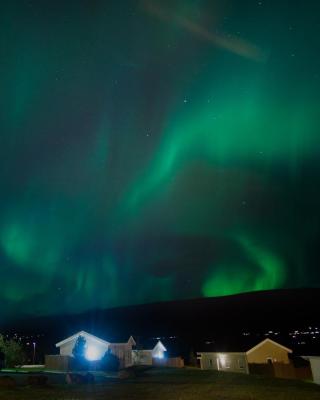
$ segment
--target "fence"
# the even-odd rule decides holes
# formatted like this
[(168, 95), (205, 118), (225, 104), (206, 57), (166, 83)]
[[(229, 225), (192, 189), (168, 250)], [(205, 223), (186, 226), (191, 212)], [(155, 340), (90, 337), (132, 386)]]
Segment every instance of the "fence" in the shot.
[(301, 379), (299, 380), (309, 379), (312, 377), (311, 370), (310, 366), (296, 367), (291, 363), (290, 364), (278, 363), (274, 363), (270, 364), (249, 364), (249, 370), (250, 374), (254, 374), (267, 376), (280, 378), (291, 379)]
[(167, 358), (159, 359), (153, 358), (152, 362), (154, 366), (160, 367), (164, 367), (183, 368), (184, 366), (184, 360), (180, 357), (176, 357), (172, 358)]
[(68, 356), (56, 355), (46, 355), (45, 358), (45, 368), (48, 369), (60, 371), (67, 371), (72, 370), (73, 366), (73, 361), (72, 357)]

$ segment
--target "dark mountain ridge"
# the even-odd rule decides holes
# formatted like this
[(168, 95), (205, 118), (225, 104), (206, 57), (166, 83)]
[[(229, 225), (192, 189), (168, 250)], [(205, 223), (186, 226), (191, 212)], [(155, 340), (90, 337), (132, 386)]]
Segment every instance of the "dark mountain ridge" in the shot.
[(317, 312), (317, 305), (320, 301), (320, 288), (308, 288), (306, 289), (287, 289), (253, 292), (221, 297), (202, 298), (156, 303), (101, 310), (94, 310), (78, 314), (37, 317), (26, 317), (1, 327), (3, 331), (10, 331), (15, 330), (19, 332), (42, 332), (47, 336), (59, 339), (82, 329), (112, 340), (130, 335), (143, 336), (174, 336), (205, 337), (213, 333), (240, 332), (248, 330), (284, 328), (292, 328), (308, 324), (319, 324), (320, 317)]

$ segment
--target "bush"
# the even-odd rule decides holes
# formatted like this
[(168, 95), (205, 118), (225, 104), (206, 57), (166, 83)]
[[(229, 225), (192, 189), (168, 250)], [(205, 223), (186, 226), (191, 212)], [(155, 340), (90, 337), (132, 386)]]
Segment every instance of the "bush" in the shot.
[(75, 369), (83, 370), (88, 369), (88, 361), (87, 361), (85, 356), (86, 350), (86, 340), (83, 336), (79, 336), (72, 350), (72, 353), (74, 357), (74, 365)]
[(12, 339), (10, 339), (6, 340), (1, 334), (0, 336), (0, 352), (3, 354), (5, 367), (7, 367), (11, 368), (24, 363), (26, 358), (25, 353), (20, 343)]
[(119, 369), (120, 363), (118, 357), (113, 354), (110, 349), (104, 354), (104, 355), (102, 359), (100, 361), (100, 368), (105, 371), (118, 371)]

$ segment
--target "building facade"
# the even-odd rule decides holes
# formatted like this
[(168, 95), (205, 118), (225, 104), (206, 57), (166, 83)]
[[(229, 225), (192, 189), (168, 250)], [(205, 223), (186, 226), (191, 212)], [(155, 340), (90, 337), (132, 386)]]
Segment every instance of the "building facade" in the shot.
[(158, 340), (158, 341), (152, 349), (148, 349), (134, 350), (132, 351), (133, 363), (136, 365), (152, 365), (154, 362), (154, 360), (160, 360), (164, 358), (165, 357), (165, 353), (167, 350), (166, 348), (160, 340)]
[(246, 351), (240, 352), (198, 352), (197, 357), (200, 362), (201, 369), (212, 369), (221, 371), (234, 372), (249, 373), (249, 366), (255, 364), (288, 364), (290, 363), (288, 355), (292, 350), (270, 339), (266, 339)]
[(247, 359), (245, 353), (237, 352), (204, 352), (202, 353), (198, 353), (198, 358), (200, 361), (200, 365), (201, 369), (209, 370), (210, 369), (221, 371), (245, 373), (248, 374), (249, 372)]
[(101, 359), (108, 350), (119, 359), (120, 368), (125, 368), (130, 366), (133, 364), (132, 357), (132, 348), (135, 344), (134, 338), (130, 337), (127, 342), (121, 343), (113, 343), (106, 341), (84, 331), (81, 331), (57, 343), (56, 346), (59, 350), (59, 355), (62, 357), (73, 357), (73, 349), (77, 341), (80, 336), (84, 338), (86, 347), (85, 353), (85, 357), (90, 361), (97, 361)]

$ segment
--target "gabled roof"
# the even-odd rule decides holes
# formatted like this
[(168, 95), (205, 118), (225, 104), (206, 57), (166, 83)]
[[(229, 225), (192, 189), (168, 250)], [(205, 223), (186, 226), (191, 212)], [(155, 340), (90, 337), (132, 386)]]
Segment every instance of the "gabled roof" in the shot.
[(153, 351), (167, 351), (166, 347), (163, 344), (159, 339), (158, 341), (152, 350)]
[(131, 335), (128, 340), (127, 343), (131, 344), (132, 346), (136, 346), (136, 343), (132, 335)]
[(292, 353), (292, 350), (272, 340), (268, 338), (258, 343), (258, 344), (247, 351), (246, 354), (249, 354), (266, 343), (270, 343), (276, 346), (281, 348), (289, 353)]
[(228, 337), (221, 339), (215, 340), (211, 339), (211, 340), (204, 343), (199, 343), (195, 348), (198, 353), (211, 353), (209, 352), (218, 353), (242, 353), (249, 354), (253, 351), (258, 348), (265, 343), (268, 342), (272, 343), (285, 350), (289, 353), (292, 353), (292, 350), (268, 338), (262, 340), (259, 338), (253, 338), (248, 340), (247, 338), (238, 338)]
[(91, 334), (84, 331), (80, 331), (75, 334), (55, 344), (56, 347), (60, 347), (65, 344), (79, 337), (79, 336), (83, 336), (84, 338), (94, 340), (100, 343), (108, 346), (110, 343)]

